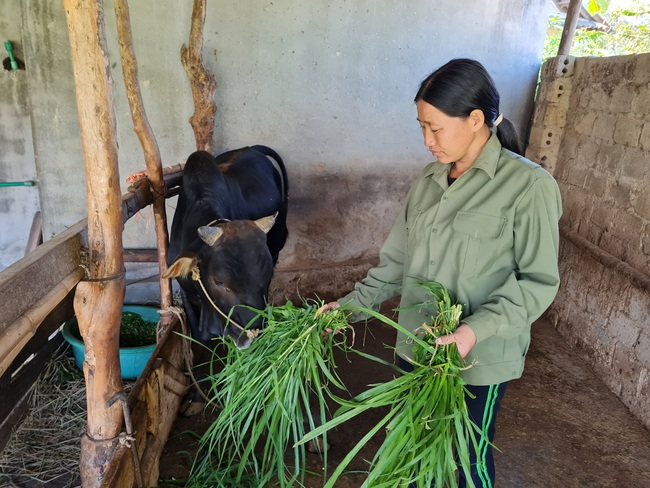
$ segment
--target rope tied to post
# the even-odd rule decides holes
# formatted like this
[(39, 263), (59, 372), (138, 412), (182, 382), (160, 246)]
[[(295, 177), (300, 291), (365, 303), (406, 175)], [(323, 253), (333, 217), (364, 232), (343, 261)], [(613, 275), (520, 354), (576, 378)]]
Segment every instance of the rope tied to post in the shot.
[(183, 356), (188, 375), (194, 388), (196, 389), (206, 402), (210, 401), (203, 392), (194, 376), (192, 369), (193, 361), (193, 354), (191, 349), (190, 336), (187, 327), (186, 319), (184, 310), (179, 307), (171, 306), (166, 309), (158, 311), (160, 314), (168, 312), (172, 313), (178, 318), (181, 325), (181, 333), (183, 337), (182, 345), (183, 351)]
[(119, 444), (130, 450), (132, 454), (132, 458), (134, 466), (135, 484), (138, 488), (142, 488), (144, 486), (139, 458), (135, 443), (136, 439), (128, 406), (128, 399), (126, 393), (122, 390), (113, 395), (106, 403), (109, 408), (117, 401), (121, 401), (123, 416), (125, 424), (125, 432), (121, 432), (118, 436), (118, 440)]

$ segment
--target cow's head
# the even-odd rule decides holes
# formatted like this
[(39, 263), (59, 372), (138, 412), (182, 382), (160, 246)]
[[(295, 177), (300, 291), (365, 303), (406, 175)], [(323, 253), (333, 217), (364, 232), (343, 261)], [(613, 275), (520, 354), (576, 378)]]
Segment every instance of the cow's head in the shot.
[[(254, 221), (244, 220), (220, 222), (216, 225), (200, 227), (197, 232), (201, 242), (198, 248), (198, 252), (183, 254), (169, 267), (163, 277), (177, 279), (192, 301), (199, 305), (198, 331), (193, 326), (192, 335), (197, 341), (206, 342), (217, 336), (231, 336), (239, 348), (247, 348), (252, 341), (239, 327), (253, 330), (261, 328), (262, 324), (256, 313), (247, 307), (262, 309), (266, 306), (266, 298), (273, 271), (273, 261), (266, 243), (266, 234), (274, 224), (275, 215)], [(204, 290), (196, 279), (199, 275)]]

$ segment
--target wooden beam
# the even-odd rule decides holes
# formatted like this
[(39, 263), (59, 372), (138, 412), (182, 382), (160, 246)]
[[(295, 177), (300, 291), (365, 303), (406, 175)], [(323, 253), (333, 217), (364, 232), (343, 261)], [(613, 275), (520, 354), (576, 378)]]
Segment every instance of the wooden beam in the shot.
[(85, 239), (86, 227), (86, 219), (78, 222), (52, 239), (37, 247), (34, 251), (0, 272), (0, 302), (2, 306), (0, 313), (0, 332), (31, 308), (68, 275), (82, 263), (82, 249)]
[(6, 327), (0, 334), (0, 376), (4, 375), (13, 361), (25, 346), (38, 331), (42, 322), (70, 293), (84, 276), (84, 269), (76, 268), (57, 285), (53, 289), (13, 323)]
[[(44, 321), (38, 331), (16, 358), (7, 374), (0, 379), (0, 428), (0, 452), (3, 449), (15, 427), (27, 414), (29, 410), (29, 397), (33, 385), (41, 373), (45, 364), (51, 361), (52, 355), (62, 342), (62, 337), (59, 335), (51, 338), (52, 333), (72, 314), (73, 293), (70, 293)], [(29, 358), (29, 362), (23, 364)]]
[(25, 249), (25, 256), (31, 252), (39, 245), (43, 243), (42, 226), (42, 214), (39, 209), (34, 215), (27, 243)]
[[(138, 454), (142, 478), (146, 487), (157, 486), (160, 456), (175, 420), (183, 397), (187, 390), (188, 380), (184, 373), (185, 365), (183, 338), (179, 333), (183, 333), (180, 322), (175, 317), (170, 326), (165, 332), (152, 356), (129, 394), (128, 403), (132, 424), (136, 431), (135, 449)], [(135, 476), (131, 450), (120, 446), (108, 467), (101, 488), (111, 488), (134, 487)]]
[(634, 268), (630, 265), (605, 251), (582, 236), (564, 224), (560, 224), (559, 228), (561, 236), (570, 242), (576, 247), (587, 254), (588, 256), (597, 261), (610, 270), (615, 270), (627, 278), (632, 285), (645, 292), (650, 292), (650, 276)]

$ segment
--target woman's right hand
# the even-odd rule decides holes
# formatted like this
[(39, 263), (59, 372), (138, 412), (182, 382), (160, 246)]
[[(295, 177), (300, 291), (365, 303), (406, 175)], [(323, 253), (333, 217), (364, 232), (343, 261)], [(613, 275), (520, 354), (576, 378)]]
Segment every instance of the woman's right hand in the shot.
[(317, 310), (315, 315), (317, 316), (328, 311), (335, 309), (340, 307), (340, 306), (339, 302), (335, 301), (327, 303), (326, 304), (322, 306)]

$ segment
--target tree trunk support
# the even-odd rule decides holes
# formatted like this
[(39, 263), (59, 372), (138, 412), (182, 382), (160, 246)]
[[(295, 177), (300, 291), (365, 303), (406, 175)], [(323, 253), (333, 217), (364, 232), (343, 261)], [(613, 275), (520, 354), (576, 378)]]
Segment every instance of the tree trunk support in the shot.
[(109, 59), (106, 44), (102, 3), (96, 0), (63, 0), (69, 34), (76, 96), (85, 166), (88, 215), (88, 279), (78, 284), (74, 305), (81, 334), (86, 345), (84, 368), (87, 392), (87, 426), (82, 438), (82, 449), (80, 463), (82, 485), (86, 488), (99, 486), (114, 450), (122, 427), (122, 410), (119, 404), (109, 407), (107, 402), (122, 389), (119, 355), (119, 328), (125, 291), (122, 237), (123, 232), (114, 109)]
[(214, 76), (208, 72), (202, 61), (203, 31), (206, 14), (206, 0), (194, 0), (188, 49), (184, 44), (181, 49), (181, 61), (189, 79), (195, 108), (195, 112), (189, 120), (195, 135), (197, 150), (202, 150), (213, 153), (213, 141), (215, 118), (217, 107), (213, 99), (217, 88)]
[(172, 314), (169, 310), (172, 304), (171, 280), (161, 278), (167, 268), (168, 235), (165, 205), (165, 194), (166, 190), (163, 178), (161, 156), (156, 140), (147, 118), (140, 90), (138, 76), (138, 68), (133, 45), (129, 8), (127, 0), (115, 0), (114, 4), (116, 16), (118, 41), (124, 81), (135, 130), (143, 149), (147, 170), (147, 176), (153, 197), (153, 206), (157, 244), (157, 252), (160, 280), (161, 306), (161, 317), (158, 338), (171, 322)]

